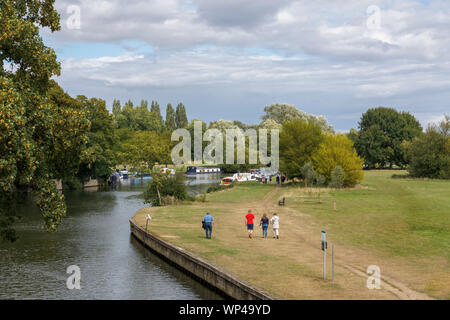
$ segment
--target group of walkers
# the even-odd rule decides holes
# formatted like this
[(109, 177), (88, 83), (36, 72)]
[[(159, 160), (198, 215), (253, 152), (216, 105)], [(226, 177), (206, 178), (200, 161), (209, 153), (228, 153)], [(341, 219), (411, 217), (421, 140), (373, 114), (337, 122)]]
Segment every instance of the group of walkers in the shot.
[[(276, 179), (276, 181), (277, 185), (284, 184), (287, 180), (287, 179), (286, 175), (280, 175), (278, 174), (275, 179)], [(269, 175), (271, 176), (262, 176), (261, 181), (262, 184), (265, 184), (272, 183), (272, 180), (273, 176)]]
[[(273, 233), (273, 238), (279, 239), (279, 224), (280, 220), (277, 214), (278, 213), (274, 213), (270, 220), (265, 213), (264, 213), (260, 220), (259, 226), (262, 227), (262, 238), (268, 238), (268, 232), (269, 224), (272, 225)], [(209, 212), (202, 218), (202, 226), (205, 231), (207, 239), (211, 239), (213, 224), (214, 226), (214, 219)], [(245, 217), (245, 224), (247, 228), (248, 232), (248, 236), (251, 240), (253, 236), (254, 225), (254, 221), (255, 217), (251, 210), (247, 210), (249, 211)]]
[[(279, 239), (279, 218), (277, 214), (275, 212), (270, 220), (269, 219), (265, 213), (264, 213), (260, 220), (259, 226), (263, 227), (262, 228), (262, 236), (263, 238), (267, 238), (268, 234), (267, 229), (268, 231), (269, 223), (272, 225), (273, 233), (273, 238)], [(246, 216), (245, 215), (247, 229), (248, 231), (248, 235), (250, 239), (252, 238), (254, 227), (254, 221), (255, 217), (251, 210), (248, 210), (248, 212)]]

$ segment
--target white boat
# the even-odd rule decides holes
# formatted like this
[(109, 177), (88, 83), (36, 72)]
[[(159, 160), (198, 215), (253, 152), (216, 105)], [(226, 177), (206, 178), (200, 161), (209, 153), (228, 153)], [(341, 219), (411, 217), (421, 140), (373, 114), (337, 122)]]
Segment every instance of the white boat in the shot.
[(254, 173), (237, 173), (233, 175), (233, 181), (243, 182), (252, 181), (257, 181), (258, 175)]

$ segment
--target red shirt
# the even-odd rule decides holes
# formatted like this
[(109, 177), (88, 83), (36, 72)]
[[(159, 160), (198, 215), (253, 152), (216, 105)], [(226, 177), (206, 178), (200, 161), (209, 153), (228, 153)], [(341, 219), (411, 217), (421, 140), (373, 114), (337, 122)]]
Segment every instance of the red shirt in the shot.
[(253, 224), (253, 220), (255, 217), (252, 213), (248, 213), (245, 217), (247, 220), (247, 224)]

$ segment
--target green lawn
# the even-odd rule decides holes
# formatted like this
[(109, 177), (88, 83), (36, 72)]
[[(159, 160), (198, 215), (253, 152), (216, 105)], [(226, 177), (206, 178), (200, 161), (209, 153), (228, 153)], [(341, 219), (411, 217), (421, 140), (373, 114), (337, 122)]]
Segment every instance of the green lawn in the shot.
[[(411, 289), (439, 298), (450, 299), (450, 181), (401, 179), (391, 179), (393, 171), (367, 171), (361, 186), (356, 188), (340, 190), (321, 189), (321, 203), (318, 203), (318, 190), (295, 186), (279, 187), (254, 183), (239, 184), (229, 190), (208, 194), (205, 202), (191, 202), (160, 208), (146, 208), (137, 213), (134, 218), (138, 224), (145, 226), (145, 215), (150, 212), (152, 216), (151, 232), (206, 259), (227, 269), (241, 277), (282, 297), (290, 299), (394, 299), (399, 297), (388, 290), (367, 290), (365, 277), (347, 271), (345, 264), (364, 270), (371, 264), (380, 265), (383, 274)], [(277, 211), (281, 219), (280, 240), (261, 239), (259, 227), (255, 227), (255, 238), (250, 240), (245, 229), (244, 217), (248, 209), (253, 209), (258, 221), (263, 213), (271, 214)], [(327, 230), (330, 243), (337, 245), (335, 286), (322, 280), (322, 252), (320, 248), (320, 232), (323, 228)], [(205, 240), (200, 220), (207, 212), (211, 212), (215, 220), (212, 240)], [(286, 207), (278, 207), (278, 199), (286, 196)], [(337, 211), (333, 210), (334, 197), (337, 201)]]
[[(365, 176), (361, 189), (345, 190), (330, 192), (326, 197), (322, 197), (322, 204), (318, 204), (314, 201), (308, 200), (302, 202), (302, 198), (292, 197), (296, 208), (317, 218), (328, 226), (349, 244), (380, 250), (393, 256), (399, 255), (408, 257), (417, 256), (424, 257), (434, 255), (442, 256), (450, 260), (450, 181), (413, 179), (391, 179), (393, 171), (368, 171)], [(333, 195), (336, 196), (338, 212), (330, 210), (333, 205)]]

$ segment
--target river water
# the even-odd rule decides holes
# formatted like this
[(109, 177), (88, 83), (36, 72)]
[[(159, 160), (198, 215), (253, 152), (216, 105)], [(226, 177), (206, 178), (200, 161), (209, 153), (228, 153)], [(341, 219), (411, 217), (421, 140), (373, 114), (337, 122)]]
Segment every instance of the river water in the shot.
[[(114, 190), (109, 189), (105, 190), (65, 191), (68, 213), (57, 233), (50, 234), (41, 230), (41, 217), (37, 209), (27, 197), (18, 205), (22, 220), (16, 225), (20, 238), (16, 243), (0, 243), (0, 299), (150, 299), (154, 300), (207, 299), (222, 299), (217, 294), (197, 282), (151, 253), (130, 235), (128, 219), (138, 210), (144, 206), (143, 200), (137, 197), (145, 188), (145, 181), (136, 179), (129, 183), (121, 185)], [(219, 177), (203, 177), (189, 180), (189, 192), (194, 193), (204, 192), (211, 183), (217, 183)], [(81, 272), (81, 290), (68, 290), (66, 282), (70, 274), (66, 273), (68, 266), (77, 265)]]

